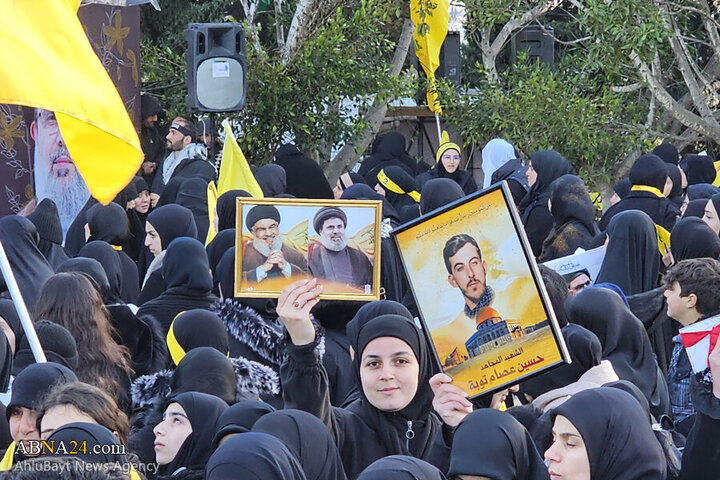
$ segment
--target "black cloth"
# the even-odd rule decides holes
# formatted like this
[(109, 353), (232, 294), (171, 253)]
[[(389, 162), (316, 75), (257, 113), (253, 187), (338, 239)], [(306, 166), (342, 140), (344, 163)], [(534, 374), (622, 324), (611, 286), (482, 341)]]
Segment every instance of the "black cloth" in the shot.
[[(173, 372), (170, 383), (171, 392), (175, 394), (187, 392), (202, 392), (216, 397), (231, 405), (236, 401), (237, 393), (237, 380), (231, 360), (224, 354), (211, 347), (197, 347), (186, 354)], [(212, 434), (208, 440), (208, 445), (212, 438)]]
[(228, 249), (235, 246), (235, 241), (236, 231), (234, 227), (229, 229), (221, 230), (206, 247), (210, 268), (214, 275), (217, 270), (218, 265), (222, 257)]
[(127, 305), (120, 304), (106, 305), (109, 314), (109, 318), (117, 334), (116, 342), (123, 345), (129, 350), (132, 362), (132, 368), (136, 376), (153, 373), (163, 367), (166, 357), (164, 339), (158, 325), (153, 321), (146, 318), (142, 319), (135, 315)]
[(13, 406), (24, 407), (30, 409), (37, 409), (41, 400), (56, 385), (62, 383), (68, 383), (77, 381), (77, 377), (71, 370), (64, 366), (53, 362), (48, 362), (44, 363), (30, 365), (17, 375), (13, 381), (11, 399), (8, 404), (6, 412), (8, 419)]
[(188, 208), (192, 212), (195, 222), (197, 230), (196, 238), (204, 244), (207, 237), (209, 226), (209, 222), (207, 192), (208, 182), (201, 178), (188, 178), (181, 186), (178, 192), (176, 201), (178, 205)]
[(561, 331), (571, 359), (571, 363), (563, 365), (555, 369), (526, 381), (521, 384), (521, 391), (535, 398), (547, 392), (566, 386), (579, 380), (582, 375), (590, 369), (600, 364), (602, 357), (602, 346), (599, 339), (593, 332), (578, 324), (571, 323), (562, 327)]
[(224, 298), (233, 298), (235, 294), (235, 257), (236, 247), (232, 245), (221, 257), (213, 276), (213, 291), (217, 293), (218, 296)]
[(56, 205), (51, 199), (47, 198), (41, 201), (33, 212), (26, 217), (36, 226), (39, 237), (37, 247), (54, 270), (62, 263), (70, 257), (69, 253), (62, 246), (63, 240), (62, 229)]
[(122, 269), (120, 258), (116, 251), (106, 242), (102, 241), (93, 241), (82, 247), (78, 254), (78, 258), (88, 258), (93, 259), (100, 263), (104, 270), (108, 282), (109, 290), (103, 297), (105, 305), (110, 304), (121, 303), (122, 290), (121, 286), (124, 279)]
[[(124, 252), (136, 263), (144, 246), (145, 232), (145, 226), (144, 219), (142, 220), (134, 208), (127, 209), (128, 203), (135, 200), (138, 196), (138, 191), (134, 179), (116, 196), (113, 201), (122, 207), (125, 211), (127, 217), (129, 229), (129, 236), (122, 246)], [(141, 181), (141, 178), (135, 176)]]
[(679, 154), (675, 146), (669, 143), (664, 142), (660, 145), (656, 146), (651, 153), (660, 157), (663, 161), (667, 163), (672, 164), (677, 168), (679, 160)]
[(709, 184), (713, 183), (717, 175), (712, 158), (706, 155), (701, 155), (691, 154), (685, 156), (680, 163), (681, 168), (684, 170), (687, 178), (688, 186), (702, 183)]
[(420, 210), (422, 214), (426, 214), (432, 211), (452, 203), (464, 197), (466, 193), (463, 191), (457, 183), (445, 178), (438, 178), (427, 181), (422, 187), (420, 203)]
[(549, 480), (548, 471), (529, 433), (517, 420), (507, 413), (491, 409), (480, 409), (466, 416), (457, 427), (454, 434), (448, 475), (471, 475), (485, 477), (495, 480)]
[(172, 241), (167, 249), (163, 263), (162, 270), (164, 285), (164, 292), (158, 297), (142, 305), (136, 314), (141, 318), (146, 315), (152, 316), (161, 325), (163, 334), (166, 334), (173, 319), (182, 311), (196, 308), (210, 310), (218, 298), (211, 294), (212, 284), (207, 257), (204, 246), (194, 238), (181, 237)]
[(667, 198), (675, 207), (679, 209), (683, 202), (683, 193), (681, 172), (677, 165), (665, 162), (669, 178), (671, 179), (673, 186)]
[(537, 179), (518, 206), (526, 233), (534, 255), (539, 256), (542, 250), (543, 243), (552, 229), (554, 219), (547, 206), (550, 193), (550, 184), (562, 175), (574, 173), (572, 165), (557, 152), (550, 150), (534, 152), (530, 157), (530, 161), (537, 174)]
[(265, 197), (275, 197), (281, 194), (284, 194), (287, 186), (287, 176), (284, 168), (276, 164), (267, 164), (259, 168), (254, 172), (254, 176), (262, 191)]
[(24, 330), (13, 301), (9, 299), (0, 299), (0, 317), (2, 317), (12, 330), (15, 335), (15, 347), (17, 348), (25, 335)]
[(658, 248), (656, 228), (651, 219), (641, 211), (633, 210), (622, 212), (613, 218), (607, 229), (609, 240), (601, 267), (595, 283), (612, 283), (620, 287), (625, 295), (631, 295), (651, 290), (658, 286), (658, 276), (660, 265), (660, 257)]
[(215, 396), (197, 392), (186, 392), (171, 396), (166, 402), (166, 406), (172, 403), (178, 403), (183, 409), (192, 427), (192, 432), (184, 441), (175, 457), (169, 464), (160, 466), (159, 471), (160, 475), (170, 475), (183, 466), (190, 470), (203, 470), (212, 452), (212, 439), (215, 432), (215, 421), (229, 407), (224, 401)]
[[(361, 357), (366, 345), (374, 339), (380, 337), (394, 337), (403, 340), (413, 351), (419, 364), (419, 378), (418, 389), (412, 401), (404, 408), (395, 412), (384, 412), (373, 406), (364, 396), (344, 409), (330, 406), (327, 376), (315, 350), (316, 342), (302, 346), (288, 345), (286, 358), (280, 370), (280, 374), (286, 408), (298, 408), (313, 414), (322, 420), (330, 430), (341, 455), (345, 471), (349, 479), (354, 479), (372, 462), (382, 457), (397, 454), (411, 455), (423, 459), (444, 471), (447, 467), (449, 448), (446, 441), (442, 422), (431, 409), (432, 394), (428, 381), (433, 372), (427, 346), (421, 332), (404, 316), (388, 314), (374, 318), (363, 325), (354, 337), (349, 339), (355, 353), (355, 372), (359, 375)], [(405, 434), (411, 428), (415, 434), (412, 439), (406, 438)]]
[(413, 205), (417, 203), (413, 198), (408, 195), (411, 192), (420, 190), (412, 176), (408, 174), (405, 170), (398, 166), (388, 165), (381, 169), (390, 181), (394, 182), (404, 193), (397, 193), (393, 192), (387, 187), (383, 187), (385, 192), (384, 195), (393, 207), (398, 211), (407, 206)]
[(668, 316), (663, 286), (652, 290), (638, 294), (627, 296), (628, 305), (633, 314), (642, 322), (646, 330), (658, 364), (665, 378), (667, 378), (667, 372), (672, 356), (673, 346), (672, 337), (677, 334), (677, 328)]
[(249, 432), (229, 439), (215, 451), (207, 462), (205, 480), (307, 480), (299, 463), (284, 444), (273, 436), (261, 433)]
[(630, 192), (633, 185), (627, 177), (620, 180), (613, 185), (613, 189), (620, 199), (625, 198)]
[(415, 180), (419, 189), (423, 189), (426, 184), (434, 179), (447, 179), (452, 181), (458, 185), (464, 193), (464, 195), (469, 195), (478, 190), (477, 184), (469, 171), (463, 170), (458, 166), (457, 170), (451, 174), (447, 172), (441, 162), (438, 162), (432, 169), (417, 176)]
[[(52, 268), (37, 246), (39, 238), (35, 225), (27, 218), (16, 215), (11, 215), (0, 218), (0, 240), (7, 256), (12, 271), (21, 293), (28, 309), (32, 311), (37, 300), (42, 286), (47, 279), (54, 273)], [(0, 274), (0, 290), (7, 290), (4, 280)], [(9, 297), (9, 292), (4, 295)]]
[(701, 199), (709, 199), (715, 194), (720, 193), (720, 188), (708, 183), (700, 183), (702, 184), (689, 185), (687, 188), (687, 196), (689, 201)]
[(276, 409), (267, 403), (257, 400), (242, 400), (231, 406), (220, 415), (216, 423), (216, 431), (212, 443), (213, 450), (217, 448), (219, 443), (226, 435), (238, 433), (246, 433), (251, 431), (255, 423), (265, 415), (276, 411)]
[(582, 326), (593, 332), (598, 338), (602, 346), (602, 357), (611, 361), (614, 369), (620, 379), (631, 381), (641, 390), (650, 403), (652, 412), (656, 418), (669, 413), (669, 401), (667, 385), (664, 377), (661, 373), (644, 326), (623, 302), (619, 295), (605, 288), (594, 288), (590, 287), (566, 301), (567, 314), (571, 322)]
[(693, 217), (701, 219), (704, 215), (705, 208), (707, 205), (708, 199), (702, 198), (700, 199), (692, 200), (687, 204), (684, 214), (683, 212), (682, 218), (693, 218)]
[(653, 154), (645, 154), (636, 159), (631, 168), (629, 176), (630, 181), (633, 186), (647, 186), (655, 188), (662, 192), (666, 183), (667, 175), (667, 166), (661, 158)]
[(409, 174), (414, 177), (421, 173), (422, 165), (419, 165), (406, 151), (405, 147), (406, 143), (405, 139), (401, 133), (395, 131), (391, 131), (377, 137), (373, 143), (372, 154), (363, 160), (357, 173), (363, 176), (367, 181), (369, 186), (372, 188), (377, 184), (377, 173), (382, 169), (391, 165), (399, 166)]
[(114, 202), (107, 205), (96, 204), (87, 211), (87, 221), (90, 232), (90, 236), (88, 242), (96, 240), (105, 241), (111, 245), (122, 247), (130, 239), (130, 228), (128, 218), (124, 208)]
[(244, 190), (236, 189), (238, 190), (230, 190), (220, 195), (218, 198), (216, 206), (216, 211), (218, 219), (218, 233), (226, 229), (236, 229), (236, 197), (252, 197), (249, 193)]
[(165, 186), (160, 192), (153, 190), (154, 193), (158, 193), (160, 195), (157, 203), (156, 208), (176, 203), (178, 193), (182, 185), (187, 179), (183, 177), (177, 178), (172, 178)]
[(694, 407), (696, 411), (695, 419), (691, 430), (688, 435), (682, 458), (682, 469), (680, 475), (680, 480), (714, 480), (720, 470), (720, 452), (717, 447), (717, 439), (720, 435), (720, 401), (712, 392), (712, 385), (698, 380), (697, 376), (693, 375), (690, 380), (690, 391)]
[(207, 183), (215, 180), (217, 173), (213, 165), (196, 153), (192, 157), (183, 159), (176, 167), (172, 173), (171, 180), (175, 178), (198, 178), (202, 179)]
[(382, 213), (383, 219), (389, 219), (392, 225), (396, 226), (400, 224), (400, 218), (398, 213), (385, 196), (381, 195), (367, 185), (365, 184), (355, 183), (344, 190), (341, 196), (341, 199), (368, 200), (381, 200), (383, 204), (382, 207)]
[(115, 299), (112, 294), (110, 284), (102, 264), (93, 258), (77, 257), (68, 260), (64, 262), (56, 268), (56, 273), (75, 272), (83, 273), (89, 277), (100, 294), (105, 304), (114, 303)]
[(252, 432), (266, 433), (274, 436), (282, 441), (299, 462), (308, 480), (345, 480), (345, 475), (339, 453), (325, 425), (317, 418), (309, 413), (299, 410), (281, 410), (264, 415), (256, 421), (252, 428)]
[(444, 480), (446, 478), (438, 468), (422, 460), (413, 457), (401, 455), (394, 455), (382, 458), (374, 462), (359, 475), (358, 480), (383, 480), (387, 479), (400, 480)]
[[(78, 367), (79, 361), (79, 356), (75, 339), (69, 331), (62, 326), (50, 321), (41, 319), (34, 323), (35, 330), (48, 362), (53, 362), (74, 371)], [(17, 343), (17, 349), (12, 366), (12, 373), (16, 376), (30, 365), (35, 364), (35, 359), (28, 340), (24, 335), (21, 340)]]
[(491, 185), (505, 180), (507, 183), (512, 195), (514, 204), (518, 206), (529, 190), (527, 175), (526, 174), (527, 168), (520, 159), (511, 159), (492, 173), (491, 180)]
[(599, 232), (594, 222), (595, 210), (584, 182), (579, 177), (572, 175), (563, 175), (550, 184), (550, 199), (551, 205), (550, 212), (554, 220), (554, 226), (543, 243), (542, 251), (538, 258), (539, 263), (574, 254), (578, 248), (588, 249), (592, 240)]
[[(322, 245), (316, 245), (310, 252), (308, 256), (308, 270), (309, 274), (318, 279), (324, 279), (334, 282), (362, 287), (366, 285), (372, 285), (373, 275), (373, 266), (366, 255), (359, 250), (351, 247), (346, 247), (342, 250), (337, 252), (328, 249)], [(346, 271), (343, 267), (345, 264), (344, 259), (350, 266), (350, 271)]]
[[(121, 444), (112, 432), (105, 427), (96, 423), (74, 422), (59, 427), (51, 433), (47, 440), (51, 442), (63, 443), (69, 449), (75, 446), (83, 446), (76, 449), (77, 458), (90, 463), (118, 463), (122, 465), (127, 465), (129, 461), (126, 455), (119, 453)], [(52, 453), (48, 456), (62, 456), (66, 453)], [(111, 449), (111, 445), (117, 447)]]
[(285, 192), (299, 198), (322, 199), (334, 199), (334, 195), (330, 186), (321, 168), (317, 162), (301, 153), (295, 145), (291, 144), (284, 144), (275, 152), (275, 162), (286, 171), (287, 185)]
[(588, 456), (591, 478), (599, 480), (665, 480), (666, 464), (664, 454), (653, 432), (645, 412), (635, 398), (627, 392), (614, 388), (599, 388), (584, 391), (575, 395), (554, 410), (553, 417), (561, 415), (568, 419), (580, 433)]
[(687, 259), (700, 258), (712, 258), (717, 259), (720, 255), (720, 237), (701, 219), (694, 217), (680, 219), (676, 224), (671, 233), (670, 240), (670, 246), (673, 257), (676, 262)]
[(85, 225), (87, 222), (87, 211), (99, 202), (94, 197), (90, 196), (71, 224), (66, 233), (65, 238), (64, 246), (70, 255), (74, 256), (86, 242), (85, 233)]
[[(171, 326), (174, 337), (183, 352), (187, 353), (193, 349), (202, 346), (211, 347), (226, 355), (229, 355), (228, 336), (225, 326), (216, 314), (208, 310), (194, 309), (180, 313), (173, 321)], [(173, 355), (173, 362), (177, 365), (181, 359)]]

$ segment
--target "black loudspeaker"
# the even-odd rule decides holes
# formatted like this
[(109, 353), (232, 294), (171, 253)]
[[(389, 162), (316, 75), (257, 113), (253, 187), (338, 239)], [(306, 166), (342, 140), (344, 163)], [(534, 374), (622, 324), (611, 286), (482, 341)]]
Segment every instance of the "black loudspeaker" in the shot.
[(537, 60), (554, 66), (554, 41), (553, 37), (554, 31), (553, 27), (535, 25), (531, 25), (522, 29), (511, 41), (511, 63), (515, 63), (517, 58), (517, 51), (526, 51), (531, 60)]
[(188, 91), (186, 102), (191, 113), (204, 112), (218, 112), (237, 111), (243, 108), (246, 96), (246, 42), (243, 27), (236, 23), (192, 23), (188, 25), (187, 36), (188, 46), (186, 54), (187, 65), (186, 84)]
[(461, 66), (460, 43), (460, 32), (448, 32), (440, 51), (440, 64), (437, 72), (437, 76), (450, 80), (454, 83), (459, 86), (461, 81)]

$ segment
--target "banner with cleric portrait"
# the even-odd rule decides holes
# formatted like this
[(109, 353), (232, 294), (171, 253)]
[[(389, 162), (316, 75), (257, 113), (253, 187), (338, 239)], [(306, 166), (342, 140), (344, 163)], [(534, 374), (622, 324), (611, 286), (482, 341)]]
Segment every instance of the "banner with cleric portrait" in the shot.
[(236, 232), (236, 252), (234, 297), (277, 298), (286, 286), (304, 278), (317, 278), (324, 287), (320, 299), (363, 300), (368, 301), (380, 299), (380, 245), (381, 201), (353, 200), (261, 199), (239, 197), (237, 201)]
[(509, 191), (503, 182), (423, 216), (392, 231), (397, 246), (418, 307), (424, 330), (431, 341), (436, 360), (441, 370), (453, 378), (453, 382), (472, 397), (493, 392), (516, 384), (530, 377), (565, 363), (569, 357), (555, 316)]

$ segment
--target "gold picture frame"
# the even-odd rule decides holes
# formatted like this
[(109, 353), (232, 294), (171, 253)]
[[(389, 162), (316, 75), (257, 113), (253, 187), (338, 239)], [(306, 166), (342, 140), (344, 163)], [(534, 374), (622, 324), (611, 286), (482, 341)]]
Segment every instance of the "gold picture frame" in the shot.
[(558, 324), (533, 255), (507, 186), (504, 182), (492, 186), (397, 228), (391, 232), (396, 244), (417, 305), (425, 334), (429, 337), (435, 359), (440, 369), (451, 377), (471, 398), (501, 390), (569, 361), (569, 356)]
[(235, 298), (277, 298), (285, 287), (300, 279), (316, 277), (324, 287), (321, 299), (372, 301), (380, 299), (380, 227), (382, 219), (381, 200), (318, 200), (310, 199), (237, 197), (236, 221)]

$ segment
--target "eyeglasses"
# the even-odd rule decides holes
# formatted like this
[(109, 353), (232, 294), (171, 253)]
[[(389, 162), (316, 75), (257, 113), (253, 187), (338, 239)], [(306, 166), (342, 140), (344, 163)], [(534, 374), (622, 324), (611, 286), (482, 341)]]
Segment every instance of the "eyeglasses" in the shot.
[(277, 232), (278, 230), (279, 226), (277, 223), (266, 227), (257, 227), (253, 228), (253, 232), (260, 235), (263, 235), (267, 232)]
[(589, 280), (585, 282), (578, 285), (574, 287), (570, 287), (569, 290), (574, 291), (572, 292), (578, 293), (588, 287), (592, 284), (591, 280)]

